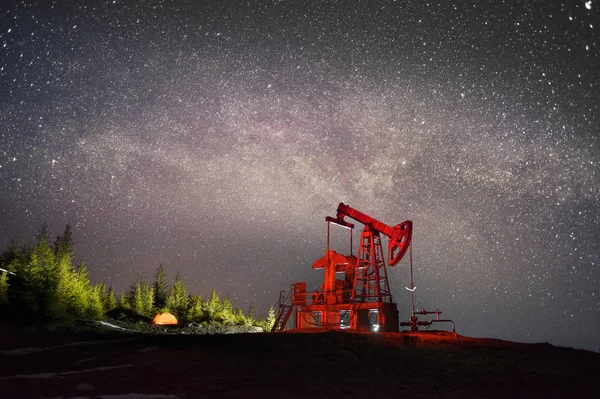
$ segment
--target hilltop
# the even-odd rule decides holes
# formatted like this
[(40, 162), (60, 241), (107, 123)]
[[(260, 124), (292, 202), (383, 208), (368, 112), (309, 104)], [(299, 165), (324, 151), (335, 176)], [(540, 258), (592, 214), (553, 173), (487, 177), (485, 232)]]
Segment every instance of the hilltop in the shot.
[(391, 333), (275, 333), (211, 335), (125, 333), (111, 332), (56, 334), (31, 331), (25, 334), (5, 334), (0, 349), (0, 378), (3, 392), (13, 397), (166, 398), (200, 397), (223, 398), (274, 397), (297, 398), (368, 397), (389, 398), (416, 397), (454, 398), (555, 397), (575, 396), (593, 392), (596, 382), (600, 354), (543, 344), (525, 344), (499, 340), (471, 338), (447, 332)]

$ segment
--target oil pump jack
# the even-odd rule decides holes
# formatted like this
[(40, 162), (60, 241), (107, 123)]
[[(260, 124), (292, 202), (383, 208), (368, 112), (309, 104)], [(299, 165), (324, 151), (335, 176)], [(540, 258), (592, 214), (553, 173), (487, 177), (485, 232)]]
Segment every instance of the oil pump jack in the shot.
[[(388, 252), (387, 261), (390, 267), (394, 267), (402, 260), (410, 246), (412, 237), (412, 222), (407, 220), (392, 227), (340, 202), (335, 217), (326, 217), (327, 227), (327, 247), (325, 255), (313, 264), (312, 269), (324, 269), (324, 280), (317, 291), (310, 293), (306, 291), (306, 282), (293, 283), (289, 292), (281, 291), (276, 319), (272, 331), (283, 331), (293, 314), (296, 330), (338, 330), (398, 332), (399, 324), (397, 305), (393, 302), (389, 284), (381, 239), (382, 235), (388, 237)], [(350, 255), (346, 256), (330, 249), (330, 229), (332, 223), (350, 230)], [(410, 326), (412, 331), (417, 331), (418, 326), (429, 326), (436, 321), (448, 321), (439, 319), (440, 311), (430, 312), (423, 310), (415, 313), (414, 300), (410, 322), (399, 323), (403, 326)], [(358, 257), (352, 256), (352, 235), (354, 224), (347, 222), (346, 217), (365, 225), (359, 241)], [(418, 321), (416, 314), (436, 314), (438, 320)], [(411, 264), (411, 290), (414, 290)], [(343, 274), (343, 278), (337, 279), (338, 274)]]

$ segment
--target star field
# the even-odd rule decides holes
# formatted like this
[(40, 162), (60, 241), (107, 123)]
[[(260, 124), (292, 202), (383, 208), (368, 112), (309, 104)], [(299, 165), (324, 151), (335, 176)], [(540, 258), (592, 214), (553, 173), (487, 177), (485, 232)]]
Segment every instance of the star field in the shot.
[[(56, 234), (69, 222), (73, 227), (77, 259), (86, 261), (92, 278), (110, 283), (118, 291), (125, 290), (139, 271), (151, 276), (161, 262), (172, 279), (179, 270), (191, 291), (207, 294), (212, 289), (231, 296), (236, 307), (254, 306), (262, 314), (293, 281), (306, 281), (315, 288), (323, 276), (310, 265), (325, 252), (327, 215), (334, 216), (338, 202), (344, 202), (392, 226), (408, 218), (414, 222), (413, 250), (417, 308), (441, 309), (445, 318), (454, 319), (461, 334), (600, 349), (600, 3), (596, 1), (511, 2), (331, 1), (111, 1), (9, 2), (0, 9), (0, 239), (4, 248), (11, 238), (28, 241), (45, 220)], [(392, 293), (404, 321), (410, 314), (408, 260), (389, 270)], [(334, 248), (346, 253), (344, 232), (334, 230)]]

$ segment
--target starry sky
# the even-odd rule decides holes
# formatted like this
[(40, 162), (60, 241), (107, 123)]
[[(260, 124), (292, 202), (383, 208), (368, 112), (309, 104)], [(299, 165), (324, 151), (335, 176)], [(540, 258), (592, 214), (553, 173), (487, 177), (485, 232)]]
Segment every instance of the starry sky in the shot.
[[(172, 279), (179, 270), (191, 291), (206, 294), (213, 289), (232, 298), (235, 307), (255, 307), (260, 315), (294, 281), (307, 281), (309, 288), (318, 286), (323, 274), (310, 266), (325, 253), (327, 215), (333, 216), (340, 201), (391, 225), (408, 219), (414, 221), (413, 252), (417, 308), (440, 309), (464, 335), (556, 344), (600, 350), (600, 1), (283, 1), (6, 1), (0, 7), (0, 244), (4, 249), (10, 240), (29, 241), (44, 221), (56, 235), (69, 223), (73, 226), (77, 260), (85, 260), (92, 278), (124, 291), (140, 271), (150, 277), (161, 262)], [(407, 259), (389, 271), (391, 288), (402, 320), (410, 317), (409, 266)], [(347, 254), (347, 232), (333, 228), (332, 248)]]

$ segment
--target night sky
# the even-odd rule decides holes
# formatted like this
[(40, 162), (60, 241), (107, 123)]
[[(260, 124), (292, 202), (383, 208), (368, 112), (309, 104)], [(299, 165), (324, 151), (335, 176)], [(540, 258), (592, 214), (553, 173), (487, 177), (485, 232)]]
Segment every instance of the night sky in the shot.
[[(3, 1), (0, 12), (0, 246), (5, 249), (10, 239), (30, 241), (45, 220), (55, 236), (69, 223), (73, 226), (77, 260), (86, 262), (93, 280), (110, 283), (117, 292), (125, 290), (140, 271), (150, 277), (162, 262), (170, 279), (179, 271), (192, 292), (228, 294), (236, 307), (254, 306), (260, 315), (293, 281), (307, 281), (310, 289), (320, 282), (323, 272), (310, 269), (313, 262), (323, 255), (326, 243), (326, 216), (333, 216), (340, 201), (391, 225), (410, 219), (414, 223), (413, 250), (417, 308), (440, 309), (443, 317), (455, 320), (460, 334), (600, 349), (600, 1), (475, 1), (471, 2), (401, 1), (110, 1)], [(410, 317), (409, 266), (407, 258), (389, 272), (391, 288), (403, 321)], [(333, 229), (334, 249), (347, 253), (345, 230)]]

